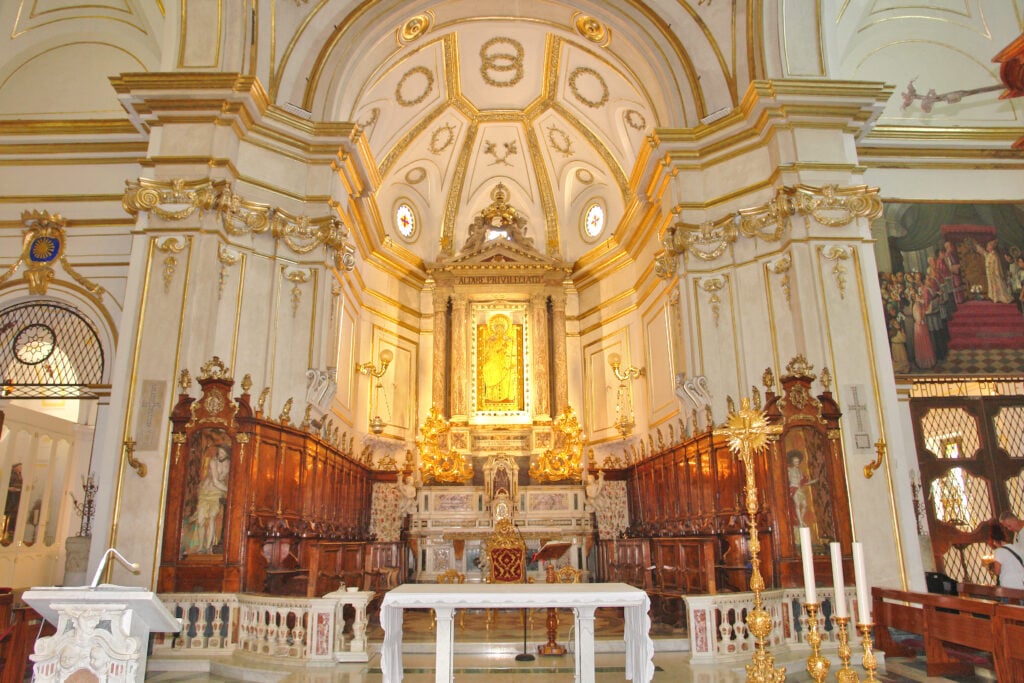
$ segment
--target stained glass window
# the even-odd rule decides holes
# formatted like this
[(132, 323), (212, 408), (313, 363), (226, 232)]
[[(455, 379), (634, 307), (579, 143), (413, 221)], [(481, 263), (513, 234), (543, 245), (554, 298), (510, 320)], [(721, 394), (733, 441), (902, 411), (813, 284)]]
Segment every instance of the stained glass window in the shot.
[(600, 204), (595, 202), (589, 205), (584, 213), (583, 230), (583, 236), (585, 240), (592, 241), (599, 237), (603, 232), (605, 224), (605, 214), (604, 209)]
[(415, 237), (417, 230), (417, 222), (416, 215), (412, 207), (407, 203), (402, 202), (398, 205), (395, 212), (395, 221), (396, 227), (400, 235), (406, 240), (410, 240)]

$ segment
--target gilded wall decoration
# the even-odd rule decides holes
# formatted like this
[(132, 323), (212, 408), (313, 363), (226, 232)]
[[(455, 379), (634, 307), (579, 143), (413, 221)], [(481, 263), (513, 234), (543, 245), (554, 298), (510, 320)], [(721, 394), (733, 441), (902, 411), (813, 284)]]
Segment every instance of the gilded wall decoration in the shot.
[(22, 221), (26, 228), (23, 234), (22, 251), (21, 255), (0, 277), (0, 285), (11, 277), (20, 267), (25, 266), (23, 277), (28, 286), (31, 295), (46, 295), (49, 284), (55, 276), (52, 265), (58, 261), (67, 274), (76, 282), (83, 287), (92, 298), (99, 302), (105, 289), (80, 275), (70, 264), (65, 254), (66, 244), (65, 219), (58, 214), (52, 215), (44, 211), (24, 211), (21, 216)]
[(555, 447), (547, 450), (530, 465), (529, 472), (530, 478), (539, 482), (574, 481), (581, 481), (583, 443), (582, 436), (582, 428), (574, 411), (570, 405), (556, 417), (553, 424)]
[(548, 141), (551, 148), (560, 153), (564, 157), (572, 156), (574, 152), (571, 138), (567, 133), (552, 123), (547, 130)]
[(416, 442), (419, 453), (420, 471), (424, 484), (463, 483), (471, 480), (473, 476), (473, 465), (468, 455), (450, 451), (445, 448), (450, 425), (440, 414), (436, 406), (432, 406), (422, 425)]
[(218, 260), (221, 264), (218, 279), (218, 300), (222, 299), (224, 289), (228, 278), (229, 268), (237, 264), (241, 260), (241, 255), (233, 250), (222, 244), (218, 244)]
[(362, 128), (367, 136), (370, 136), (379, 119), (380, 113), (380, 107), (374, 107), (370, 110), (370, 114), (369, 118), (362, 122), (358, 122), (360, 127)]
[(819, 247), (818, 251), (824, 259), (835, 262), (832, 272), (836, 282), (840, 295), (840, 299), (845, 299), (845, 293), (847, 281), (846, 275), (847, 271), (842, 262), (850, 258), (849, 252), (843, 247), (833, 245), (829, 247)]
[(455, 142), (456, 134), (456, 127), (450, 123), (444, 123), (436, 128), (432, 133), (428, 146), (429, 151), (433, 154), (437, 155), (443, 152)]
[(877, 188), (870, 188), (863, 185), (841, 188), (836, 185), (814, 187), (801, 184), (793, 187), (786, 186), (778, 189), (774, 197), (763, 205), (739, 210), (735, 213), (697, 225), (677, 221), (667, 228), (662, 241), (663, 251), (656, 256), (655, 268), (657, 276), (666, 279), (674, 276), (677, 271), (674, 261), (679, 254), (690, 253), (702, 260), (711, 261), (719, 258), (738, 237), (757, 238), (770, 242), (780, 241), (790, 227), (790, 218), (795, 215), (809, 216), (823, 226), (838, 228), (847, 226), (858, 218), (873, 219), (881, 213), (882, 207)]
[(512, 321), (507, 314), (497, 313), (489, 316), (485, 322), (477, 324), (476, 335), (477, 346), (476, 365), (477, 384), (476, 399), (476, 411), (524, 411), (525, 407), (523, 349), (523, 325)]
[[(599, 108), (604, 106), (608, 102), (610, 95), (609, 89), (605, 81), (599, 72), (589, 67), (583, 66), (579, 66), (571, 71), (568, 80), (568, 86), (570, 91), (579, 102), (590, 108)], [(594, 80), (601, 90), (601, 94), (596, 98), (589, 98), (582, 92), (580, 87), (582, 84), (579, 80), (584, 77), (589, 77)]]
[(310, 280), (310, 271), (304, 270), (282, 268), (283, 277), (293, 284), (290, 293), (292, 318), (295, 318), (298, 308), (301, 304), (302, 292), (300, 285), (304, 284)]
[(509, 156), (514, 156), (518, 154), (518, 148), (516, 140), (502, 143), (504, 152), (499, 152), (496, 143), (489, 140), (484, 141), (483, 153), (492, 156), (495, 160), (489, 165), (503, 164), (506, 166), (513, 166), (507, 160)]
[(176, 255), (184, 250), (185, 244), (181, 242), (175, 237), (169, 237), (161, 241), (157, 241), (156, 246), (159, 251), (165, 254), (163, 261), (162, 277), (164, 285), (164, 292), (168, 293), (175, 274), (178, 263)]
[(479, 54), (481, 60), (480, 73), (486, 83), (494, 87), (511, 87), (520, 82), (525, 73), (523, 61), (524, 57), (524, 47), (519, 41), (508, 37), (498, 36), (490, 39), (481, 46)]
[(791, 304), (791, 282), (789, 274), (792, 264), (792, 260), (790, 254), (786, 254), (770, 264), (766, 264), (766, 268), (772, 273), (780, 276), (780, 286), (787, 304)]
[[(403, 74), (399, 80), (394, 92), (395, 101), (402, 107), (410, 107), (415, 106), (423, 102), (433, 91), (435, 77), (433, 72), (425, 66), (418, 66), (410, 69)], [(423, 77), (423, 87), (422, 92), (414, 96), (406, 96), (404, 89), (409, 80), (417, 76)]]
[(728, 279), (727, 277), (715, 277), (713, 278), (707, 278), (699, 281), (700, 288), (708, 294), (708, 304), (711, 309), (716, 329), (719, 325), (721, 300), (717, 292), (723, 289)]
[(168, 220), (184, 220), (198, 211), (215, 210), (225, 231), (236, 236), (269, 232), (276, 241), (283, 244), (294, 253), (301, 255), (308, 254), (319, 248), (326, 248), (332, 256), (334, 268), (351, 271), (355, 264), (355, 246), (348, 241), (349, 233), (344, 223), (336, 214), (315, 218), (293, 215), (281, 209), (264, 204), (248, 201), (233, 192), (229, 182), (204, 179), (189, 182), (179, 179), (160, 181), (141, 178), (137, 181), (128, 181), (122, 204), (131, 215), (147, 212)]
[(873, 225), (881, 300), (885, 316), (893, 369), (898, 374), (1000, 374), (1018, 372), (1024, 365), (1024, 203), (921, 203), (885, 202), (883, 217)]

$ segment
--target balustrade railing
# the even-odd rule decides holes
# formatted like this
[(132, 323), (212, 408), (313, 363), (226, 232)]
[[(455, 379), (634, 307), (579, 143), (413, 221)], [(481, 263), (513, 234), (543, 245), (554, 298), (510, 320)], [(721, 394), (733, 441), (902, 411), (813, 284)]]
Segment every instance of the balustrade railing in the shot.
[(373, 595), (372, 591), (339, 590), (319, 598), (280, 597), (252, 594), (198, 593), (161, 594), (160, 598), (173, 615), (182, 619), (182, 631), (159, 638), (154, 647), (154, 656), (173, 656), (177, 654), (202, 654), (212, 656), (236, 652), (302, 661), (368, 661), (366, 642), (367, 606)]
[[(705, 595), (682, 596), (687, 606), (690, 641), (693, 660), (709, 662), (741, 655), (750, 655), (754, 649), (755, 639), (747, 627), (745, 619), (754, 606), (753, 593), (722, 593)], [(804, 647), (808, 630), (807, 616), (803, 608), (804, 592), (801, 588), (765, 590), (761, 595), (764, 607), (772, 617), (773, 627), (766, 644), (771, 648)], [(822, 604), (817, 619), (822, 648), (838, 648), (838, 632), (832, 622), (834, 599), (833, 588), (817, 588), (817, 595)], [(852, 610), (855, 603), (855, 590), (851, 588), (846, 591), (846, 603)]]

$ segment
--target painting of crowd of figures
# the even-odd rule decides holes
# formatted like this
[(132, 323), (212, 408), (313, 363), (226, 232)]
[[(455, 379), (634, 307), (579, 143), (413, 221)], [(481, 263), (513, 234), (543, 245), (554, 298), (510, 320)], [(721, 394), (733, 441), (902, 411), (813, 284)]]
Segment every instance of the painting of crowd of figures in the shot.
[(894, 369), (897, 375), (922, 374), (975, 375), (1017, 372), (1024, 364), (1024, 205), (1005, 203), (924, 203), (885, 202), (883, 218), (877, 225), (876, 251), (880, 285)]

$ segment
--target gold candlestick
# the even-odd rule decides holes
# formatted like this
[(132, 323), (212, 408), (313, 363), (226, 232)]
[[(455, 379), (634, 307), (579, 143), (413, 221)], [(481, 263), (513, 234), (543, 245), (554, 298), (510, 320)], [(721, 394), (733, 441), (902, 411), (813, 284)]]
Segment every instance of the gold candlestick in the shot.
[(839, 644), (838, 651), (838, 656), (841, 662), (841, 667), (836, 673), (837, 683), (859, 683), (859, 676), (855, 670), (851, 668), (849, 664), (852, 656), (852, 650), (849, 644), (848, 631), (849, 617), (833, 617), (833, 620), (837, 627)]
[(861, 633), (864, 653), (863, 660), (863, 666), (867, 673), (867, 677), (864, 682), (879, 680), (875, 676), (875, 671), (877, 668), (877, 660), (872, 650), (873, 642), (872, 633), (873, 623), (861, 623), (856, 626)]
[(812, 651), (807, 660), (806, 669), (810, 676), (818, 683), (822, 683), (827, 676), (830, 666), (829, 660), (820, 654), (821, 637), (817, 623), (817, 616), (819, 609), (819, 603), (805, 603), (804, 607), (808, 616), (808, 632), (806, 638), (807, 643), (811, 646)]
[(740, 410), (729, 415), (725, 427), (714, 431), (714, 435), (727, 437), (731, 452), (742, 460), (745, 472), (746, 504), (750, 524), (749, 531), (750, 538), (749, 547), (752, 569), (750, 587), (754, 595), (754, 609), (747, 613), (746, 622), (751, 634), (755, 636), (755, 650), (752, 656), (752, 663), (746, 666), (746, 683), (784, 683), (786, 676), (786, 667), (774, 668), (774, 657), (768, 652), (766, 641), (773, 628), (771, 615), (763, 608), (761, 594), (765, 586), (759, 567), (759, 540), (757, 532), (756, 517), (758, 510), (758, 500), (753, 455), (767, 447), (769, 437), (779, 433), (782, 429), (777, 425), (770, 425), (762, 413), (751, 408), (749, 398), (742, 398)]

